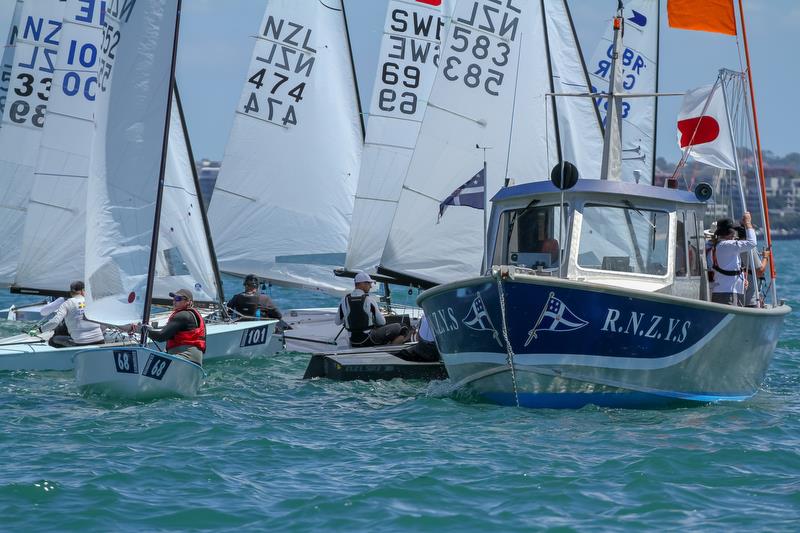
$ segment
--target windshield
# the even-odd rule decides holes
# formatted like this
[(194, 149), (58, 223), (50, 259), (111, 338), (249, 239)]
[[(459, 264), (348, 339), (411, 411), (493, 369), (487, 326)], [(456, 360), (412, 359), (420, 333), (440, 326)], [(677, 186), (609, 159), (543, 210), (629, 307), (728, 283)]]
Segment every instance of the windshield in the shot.
[(527, 268), (552, 268), (559, 265), (564, 249), (563, 242), (566, 238), (559, 240), (560, 231), (566, 231), (566, 225), (560, 230), (559, 221), (562, 212), (561, 205), (538, 206), (530, 204), (528, 207), (503, 212), (501, 217), (493, 263), (498, 264), (514, 265)]
[(626, 208), (586, 204), (583, 210), (583, 218), (578, 255), (578, 265), (583, 268), (654, 275), (664, 275), (667, 271), (667, 266), (669, 215), (665, 212), (638, 209), (632, 206)]

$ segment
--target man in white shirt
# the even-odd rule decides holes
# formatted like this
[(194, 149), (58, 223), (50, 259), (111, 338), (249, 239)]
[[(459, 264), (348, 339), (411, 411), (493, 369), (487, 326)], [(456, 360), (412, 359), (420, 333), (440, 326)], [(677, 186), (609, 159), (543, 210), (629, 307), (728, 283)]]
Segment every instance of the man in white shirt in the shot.
[(70, 289), (71, 296), (58, 309), (53, 317), (38, 329), (42, 332), (53, 330), (64, 320), (69, 336), (53, 335), (51, 345), (58, 347), (101, 344), (105, 343), (103, 332), (99, 324), (84, 319), (85, 301), (85, 284), (81, 281), (76, 281), (71, 284)]
[(355, 275), (355, 289), (341, 299), (335, 320), (336, 324), (343, 325), (350, 333), (350, 344), (354, 347), (364, 347), (404, 343), (408, 334), (408, 328), (400, 324), (386, 324), (385, 318), (380, 311), (378, 303), (369, 293), (374, 281), (368, 274), (361, 272)]
[(745, 229), (746, 240), (736, 240), (737, 232), (732, 220), (728, 219), (719, 220), (712, 240), (712, 244), (707, 253), (707, 264), (713, 278), (712, 289), (712, 302), (740, 306), (744, 305), (745, 283), (745, 277), (740, 257), (742, 253), (756, 248), (757, 244), (755, 231), (752, 225), (750, 212), (745, 212), (741, 222)]

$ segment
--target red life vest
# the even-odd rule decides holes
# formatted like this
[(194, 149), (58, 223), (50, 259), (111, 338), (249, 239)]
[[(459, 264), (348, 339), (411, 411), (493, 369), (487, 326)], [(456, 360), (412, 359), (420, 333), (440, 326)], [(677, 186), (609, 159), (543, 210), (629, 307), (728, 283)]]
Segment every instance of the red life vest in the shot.
[(174, 311), (170, 316), (170, 321), (176, 313), (183, 311), (190, 311), (194, 313), (199, 323), (199, 327), (192, 330), (178, 332), (173, 338), (168, 340), (166, 344), (166, 349), (169, 350), (178, 346), (192, 346), (196, 347), (205, 353), (206, 349), (206, 328), (203, 318), (197, 310), (193, 308), (189, 308), (178, 311)]

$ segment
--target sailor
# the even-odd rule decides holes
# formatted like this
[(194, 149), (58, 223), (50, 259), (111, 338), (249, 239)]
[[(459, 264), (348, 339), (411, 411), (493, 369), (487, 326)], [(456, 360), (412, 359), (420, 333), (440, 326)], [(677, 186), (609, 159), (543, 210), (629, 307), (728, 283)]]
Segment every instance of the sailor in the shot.
[(426, 315), (423, 315), (419, 322), (418, 331), (418, 342), (407, 348), (406, 348), (395, 354), (399, 358), (410, 361), (423, 362), (434, 362), (441, 361), (441, 355), (436, 345), (432, 329)]
[(251, 274), (245, 277), (244, 282), (244, 292), (234, 295), (226, 304), (228, 308), (235, 312), (240, 316), (239, 320), (246, 321), (255, 320), (259, 318), (268, 318), (281, 319), (282, 315), (278, 308), (268, 295), (258, 293), (259, 281), (257, 275)]
[(752, 225), (750, 212), (745, 212), (741, 222), (745, 232), (746, 240), (737, 240), (737, 231), (732, 220), (727, 218), (718, 220), (707, 255), (709, 270), (709, 277), (712, 281), (712, 302), (740, 306), (744, 306), (745, 282), (745, 277), (740, 256), (744, 252), (754, 249), (757, 245), (755, 231)]
[[(73, 346), (102, 344), (105, 342), (103, 331), (100, 325), (86, 319), (84, 315), (85, 307), (85, 285), (83, 281), (73, 281), (70, 286), (70, 297), (59, 306), (53, 317), (38, 328), (39, 332), (56, 330), (48, 343), (56, 348)], [(67, 331), (59, 330), (63, 322)]]
[(206, 350), (206, 327), (202, 316), (193, 306), (193, 293), (187, 289), (181, 289), (169, 294), (173, 299), (173, 311), (163, 329), (149, 329), (149, 336), (154, 340), (160, 342), (166, 341), (166, 349), (168, 353), (181, 356), (198, 364), (202, 365), (203, 355)]
[(350, 333), (350, 344), (354, 347), (365, 347), (392, 344), (401, 344), (405, 342), (409, 331), (407, 327), (397, 323), (387, 325), (385, 318), (380, 311), (378, 303), (369, 293), (374, 281), (369, 275), (360, 271), (354, 278), (355, 288), (352, 292), (344, 296), (340, 302), (335, 320), (336, 324), (343, 325)]
[(761, 307), (760, 289), (765, 280), (765, 274), (769, 261), (771, 253), (769, 249), (765, 249), (761, 255), (760, 260), (758, 252), (754, 254), (755, 271), (757, 283), (753, 283), (754, 277), (750, 262), (750, 253), (742, 253), (740, 260), (746, 272), (746, 284), (744, 302), (745, 307)]

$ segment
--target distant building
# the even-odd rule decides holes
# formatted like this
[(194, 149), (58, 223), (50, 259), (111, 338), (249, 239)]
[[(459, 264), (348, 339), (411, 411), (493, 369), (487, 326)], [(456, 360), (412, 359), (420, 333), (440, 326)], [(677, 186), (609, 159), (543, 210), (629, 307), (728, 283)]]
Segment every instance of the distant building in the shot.
[(218, 175), (220, 170), (221, 164), (220, 162), (204, 159), (196, 164), (196, 165), (204, 207), (207, 211), (210, 202)]

